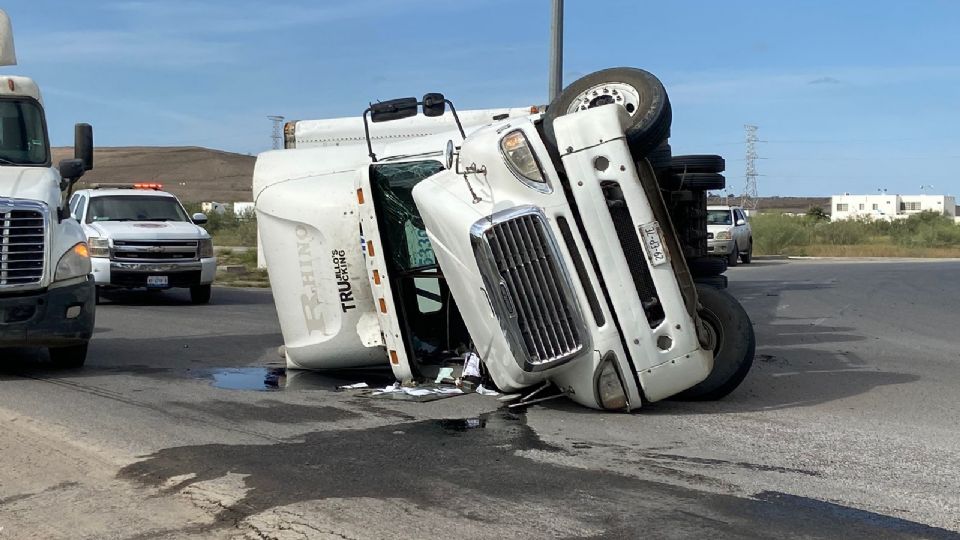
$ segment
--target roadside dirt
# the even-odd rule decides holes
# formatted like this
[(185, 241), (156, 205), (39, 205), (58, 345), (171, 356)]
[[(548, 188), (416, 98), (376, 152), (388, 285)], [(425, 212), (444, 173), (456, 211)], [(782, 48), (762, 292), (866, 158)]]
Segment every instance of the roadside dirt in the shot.
[(5, 463), (17, 465), (0, 468), (0, 539), (44, 539), (227, 538), (238, 533), (235, 529), (222, 527), (206, 512), (188, 498), (159, 489), (148, 489), (116, 478), (117, 472), (124, 464), (120, 458), (111, 458), (104, 448), (89, 448), (72, 442), (52, 428), (25, 417), (0, 410), (0, 422), (4, 435), (0, 440), (0, 451)]

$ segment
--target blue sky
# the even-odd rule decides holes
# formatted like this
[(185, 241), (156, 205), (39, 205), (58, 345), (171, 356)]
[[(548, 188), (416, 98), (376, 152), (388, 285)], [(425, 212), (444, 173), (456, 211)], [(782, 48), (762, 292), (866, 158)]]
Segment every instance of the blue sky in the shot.
[[(369, 101), (441, 90), (461, 108), (520, 106), (546, 102), (550, 0), (324, 0), (304, 1), (196, 0), (73, 2), (31, 0), (10, 2), (4, 6), (13, 21), (20, 65), (5, 72), (34, 76), (44, 93), (53, 144), (70, 145), (74, 121), (92, 122), (98, 146), (197, 145), (255, 154), (270, 146), (270, 113), (294, 119), (358, 115)], [(619, 65), (642, 67), (661, 77), (675, 107), (671, 142), (675, 153), (722, 153), (728, 160), (728, 184), (734, 193), (742, 191), (744, 166), (743, 124), (759, 125), (760, 195), (824, 195), (841, 192), (875, 193), (878, 189), (915, 194), (923, 183), (933, 185), (936, 193), (958, 194), (960, 181), (960, 3), (952, 0), (796, 1), (792, 2), (680, 0), (667, 2), (566, 0), (565, 83), (594, 70)]]

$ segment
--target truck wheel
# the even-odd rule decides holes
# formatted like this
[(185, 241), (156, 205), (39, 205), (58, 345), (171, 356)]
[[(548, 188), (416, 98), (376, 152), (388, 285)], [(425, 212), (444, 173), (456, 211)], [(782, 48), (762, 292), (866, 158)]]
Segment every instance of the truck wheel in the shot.
[(733, 267), (737, 266), (738, 262), (739, 252), (739, 248), (735, 241), (730, 253), (727, 258), (727, 267)]
[(717, 173), (677, 173), (670, 175), (667, 179), (667, 188), (669, 189), (702, 190), (700, 191), (722, 190), (726, 185), (724, 175)]
[(672, 119), (672, 112), (667, 93), (662, 84), (656, 77), (647, 71), (635, 68), (620, 67), (602, 70), (578, 79), (564, 89), (548, 107), (544, 117), (544, 136), (549, 144), (557, 149), (557, 142), (552, 122), (558, 117), (606, 104), (621, 104), (631, 116), (631, 123), (625, 132), (634, 159), (642, 158), (668, 138)]
[(697, 277), (717, 276), (723, 274), (727, 268), (727, 262), (724, 258), (714, 257), (699, 257), (692, 258), (687, 261), (692, 276)]
[(88, 343), (85, 342), (81, 344), (65, 347), (52, 347), (48, 349), (49, 356), (55, 367), (62, 368), (78, 368), (83, 366), (86, 359), (88, 347)]
[(743, 264), (750, 264), (752, 260), (752, 252), (753, 244), (752, 246), (752, 239), (746, 252), (740, 254), (740, 258)]
[(755, 335), (749, 317), (737, 300), (725, 291), (711, 287), (697, 284), (697, 289), (700, 305), (698, 312), (705, 325), (713, 335), (714, 366), (711, 372), (705, 380), (676, 396), (677, 399), (698, 401), (715, 400), (722, 398), (737, 388), (746, 376), (752, 365), (756, 347)]
[(666, 142), (663, 142), (647, 154), (646, 158), (654, 170), (658, 175), (663, 171), (667, 170), (671, 167), (672, 161), (672, 150), (670, 144)]
[(206, 304), (210, 302), (212, 291), (212, 286), (208, 284), (206, 285), (199, 285), (190, 287), (191, 302), (194, 304)]
[(725, 161), (723, 157), (718, 155), (682, 155), (673, 157), (669, 166), (672, 173), (722, 173), (725, 169)]

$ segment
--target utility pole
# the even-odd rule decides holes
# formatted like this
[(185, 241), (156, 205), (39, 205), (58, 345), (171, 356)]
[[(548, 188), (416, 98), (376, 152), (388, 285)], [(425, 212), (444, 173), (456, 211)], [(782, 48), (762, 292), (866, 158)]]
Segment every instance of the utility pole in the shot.
[(746, 158), (745, 185), (744, 192), (741, 199), (741, 207), (750, 210), (756, 210), (758, 205), (758, 197), (756, 160), (759, 158), (756, 151), (756, 144), (759, 140), (757, 134), (758, 126), (754, 125), (745, 125)]
[(275, 150), (284, 148), (283, 131), (283, 125), (285, 117), (277, 115), (266, 116), (273, 123), (272, 130), (272, 135), (271, 137), (273, 142), (272, 147)]
[(562, 78), (563, 60), (563, 0), (552, 0), (551, 46), (550, 54), (549, 92), (548, 96), (551, 103), (560, 93), (563, 86)]

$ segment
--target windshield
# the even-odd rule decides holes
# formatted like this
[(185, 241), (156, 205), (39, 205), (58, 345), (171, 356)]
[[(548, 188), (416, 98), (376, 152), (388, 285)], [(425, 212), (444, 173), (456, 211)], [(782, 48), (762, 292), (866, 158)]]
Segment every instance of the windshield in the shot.
[(185, 222), (190, 221), (186, 213), (175, 198), (166, 196), (126, 195), (128, 196), (108, 196), (92, 197), (86, 219), (87, 223), (106, 221), (168, 221)]
[(46, 165), (49, 161), (49, 155), (42, 110), (35, 101), (23, 99), (0, 99), (0, 153), (0, 165)]
[(731, 225), (732, 223), (731, 211), (727, 210), (708, 210), (707, 219), (707, 225)]
[(418, 268), (431, 267), (437, 263), (419, 213), (413, 200), (412, 190), (420, 181), (441, 171), (443, 167), (441, 163), (431, 160), (385, 164), (376, 164), (371, 167), (370, 179), (380, 215), (381, 233), (389, 250), (391, 268), (395, 271), (407, 271)]

